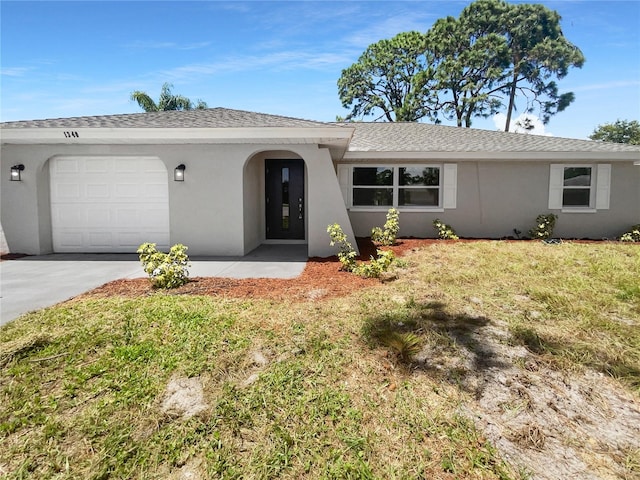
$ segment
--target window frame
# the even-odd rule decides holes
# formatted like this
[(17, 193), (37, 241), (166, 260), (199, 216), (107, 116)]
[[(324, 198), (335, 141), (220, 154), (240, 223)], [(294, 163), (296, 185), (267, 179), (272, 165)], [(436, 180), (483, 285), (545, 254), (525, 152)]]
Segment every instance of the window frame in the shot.
[[(591, 210), (595, 209), (595, 200), (596, 194), (595, 190), (596, 186), (596, 172), (597, 168), (591, 164), (573, 164), (571, 165), (563, 165), (562, 176), (563, 183), (562, 188), (562, 211), (573, 210)], [(567, 169), (575, 169), (578, 168), (588, 168), (590, 171), (590, 186), (577, 186), (565, 185), (565, 176)], [(589, 190), (589, 205), (565, 205), (564, 198), (565, 191), (570, 190)]]
[[(362, 212), (371, 211), (385, 211), (390, 208), (394, 208), (401, 211), (422, 212), (443, 212), (444, 210), (445, 164), (439, 163), (379, 163), (358, 163), (342, 164), (341, 166), (348, 169), (348, 182), (346, 186), (346, 195), (347, 205), (350, 210)], [(392, 185), (388, 186), (364, 185), (354, 185), (353, 178), (355, 168), (387, 168), (392, 170), (393, 177)], [(358, 188), (392, 188), (392, 204), (376, 206), (374, 205), (355, 205), (353, 201), (354, 197), (354, 189)], [(400, 168), (434, 168), (438, 169), (438, 185), (400, 185)], [(421, 205), (399, 205), (400, 193), (400, 189), (428, 189), (437, 190), (438, 200), (438, 204), (433, 206)]]
[[(595, 213), (600, 210), (608, 210), (610, 206), (611, 171), (612, 165), (609, 163), (595, 163), (572, 163), (550, 164), (549, 187), (549, 199), (548, 206), (550, 210), (559, 210), (563, 213)], [(591, 168), (591, 176), (589, 188), (589, 205), (580, 206), (574, 205), (564, 205), (564, 194), (565, 190), (579, 189), (586, 189), (586, 186), (579, 186), (573, 187), (564, 185), (564, 176), (567, 168)]]

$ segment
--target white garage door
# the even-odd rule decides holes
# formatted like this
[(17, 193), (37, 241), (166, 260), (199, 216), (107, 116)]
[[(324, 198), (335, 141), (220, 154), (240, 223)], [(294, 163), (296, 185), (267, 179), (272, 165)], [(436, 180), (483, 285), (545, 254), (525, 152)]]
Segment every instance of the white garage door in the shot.
[(156, 157), (61, 157), (50, 160), (50, 172), (53, 248), (55, 252), (135, 252), (140, 244), (146, 242), (158, 243), (158, 248), (168, 249), (169, 239), (169, 215), (167, 170), (162, 161)]

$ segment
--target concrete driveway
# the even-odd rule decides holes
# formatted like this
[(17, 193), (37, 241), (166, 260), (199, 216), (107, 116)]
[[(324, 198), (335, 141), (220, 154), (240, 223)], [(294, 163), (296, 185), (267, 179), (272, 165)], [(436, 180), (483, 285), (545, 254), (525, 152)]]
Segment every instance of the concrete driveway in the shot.
[[(0, 325), (7, 323), (25, 313), (53, 305), (66, 300), (111, 281), (118, 279), (146, 277), (136, 254), (51, 254), (39, 256), (31, 256), (0, 262)], [(264, 278), (295, 278), (301, 274), (307, 262), (307, 245), (262, 245), (245, 257), (194, 257), (190, 259), (189, 277)]]

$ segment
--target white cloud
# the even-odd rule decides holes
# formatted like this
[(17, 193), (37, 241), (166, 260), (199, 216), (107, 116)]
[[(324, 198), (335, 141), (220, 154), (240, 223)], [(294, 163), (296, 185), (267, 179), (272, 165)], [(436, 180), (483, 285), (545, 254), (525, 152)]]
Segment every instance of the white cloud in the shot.
[(26, 67), (7, 67), (9, 68), (4, 68), (0, 69), (0, 75), (4, 76), (15, 77), (19, 77), (23, 76), (27, 73), (33, 69)]
[(317, 53), (305, 51), (281, 51), (259, 56), (240, 56), (230, 57), (215, 62), (190, 64), (162, 71), (162, 76), (173, 80), (188, 79), (193, 80), (194, 75), (205, 76), (250, 71), (255, 71), (259, 68), (268, 69), (279, 71), (301, 69), (319, 69), (324, 70), (330, 67), (341, 68), (350, 62), (350, 58), (340, 53)]
[[(536, 116), (527, 113), (523, 113), (516, 118), (512, 118), (509, 129), (509, 132), (546, 136), (553, 136), (553, 134), (546, 131), (544, 123)], [(500, 131), (504, 131), (506, 123), (506, 114), (498, 113), (493, 118), (496, 129)]]
[(405, 12), (401, 12), (393, 16), (386, 17), (381, 21), (376, 23), (373, 20), (365, 29), (357, 30), (345, 37), (344, 42), (351, 46), (360, 48), (364, 50), (370, 45), (384, 39), (389, 39), (402, 32), (414, 31), (426, 32), (438, 17), (434, 15), (416, 14), (409, 15)]

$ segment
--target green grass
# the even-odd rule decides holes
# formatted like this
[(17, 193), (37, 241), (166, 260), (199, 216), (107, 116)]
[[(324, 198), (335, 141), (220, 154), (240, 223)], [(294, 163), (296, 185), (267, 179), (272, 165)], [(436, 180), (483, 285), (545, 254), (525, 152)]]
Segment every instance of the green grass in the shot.
[[(526, 479), (526, 475), (510, 469), (459, 408), (471, 394), (455, 381), (456, 369), (414, 368), (410, 358), (424, 345), (454, 366), (462, 344), (473, 347), (473, 331), (492, 322), (506, 322), (511, 344), (524, 346), (561, 370), (592, 368), (609, 374), (635, 395), (640, 394), (640, 251), (635, 245), (480, 242), (434, 244), (405, 258), (407, 267), (400, 270), (396, 281), (355, 292), (349, 297), (297, 303), (163, 295), (134, 299), (117, 298), (75, 301), (29, 314), (0, 329), (0, 474), (10, 478), (166, 478), (182, 467), (194, 468), (204, 478), (394, 478)], [(208, 409), (186, 421), (161, 412), (161, 401), (168, 382), (175, 377), (198, 377), (202, 383)], [(258, 350), (270, 361), (261, 367), (251, 357)]]

